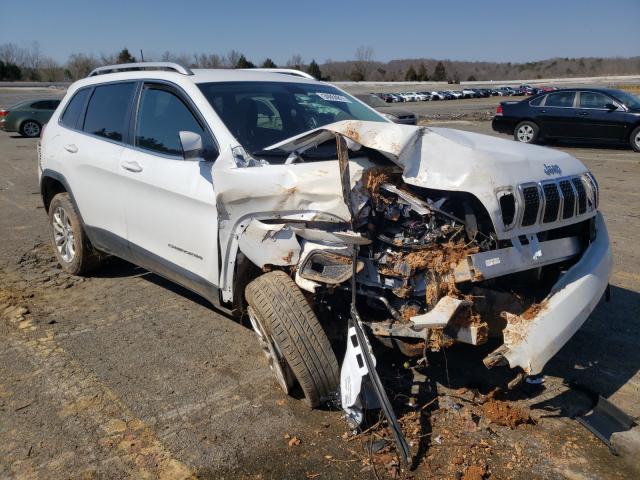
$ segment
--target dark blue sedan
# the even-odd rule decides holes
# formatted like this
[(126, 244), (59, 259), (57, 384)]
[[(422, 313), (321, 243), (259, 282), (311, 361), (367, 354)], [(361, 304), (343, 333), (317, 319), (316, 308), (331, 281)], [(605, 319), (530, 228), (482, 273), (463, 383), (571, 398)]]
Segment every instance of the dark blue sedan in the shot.
[(640, 152), (640, 98), (624, 91), (609, 89), (574, 88), (542, 93), (518, 102), (500, 102), (492, 123), (493, 131), (514, 135), (514, 140), (526, 143), (534, 143), (540, 140), (565, 140), (573, 142), (587, 142), (619, 144), (630, 144), (633, 149)]

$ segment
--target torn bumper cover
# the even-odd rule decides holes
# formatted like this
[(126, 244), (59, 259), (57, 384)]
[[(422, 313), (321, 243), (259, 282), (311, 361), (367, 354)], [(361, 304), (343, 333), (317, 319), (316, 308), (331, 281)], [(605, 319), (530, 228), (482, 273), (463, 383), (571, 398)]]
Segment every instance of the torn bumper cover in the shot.
[(510, 316), (508, 324), (504, 333), (506, 343), (484, 359), (485, 364), (489, 367), (506, 362), (511, 368), (520, 367), (529, 375), (539, 374), (545, 365), (579, 329), (599, 302), (607, 287), (613, 263), (608, 233), (602, 216), (599, 212), (596, 218), (597, 236), (585, 251), (580, 260), (562, 276), (552, 288), (551, 292), (542, 304), (540, 312), (530, 321), (518, 316)]

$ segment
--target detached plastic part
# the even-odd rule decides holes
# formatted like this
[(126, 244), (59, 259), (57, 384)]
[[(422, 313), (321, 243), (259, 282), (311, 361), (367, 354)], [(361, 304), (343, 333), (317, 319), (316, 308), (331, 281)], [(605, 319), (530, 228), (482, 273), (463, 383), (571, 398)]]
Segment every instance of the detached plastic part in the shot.
[(613, 433), (627, 431), (634, 425), (634, 419), (621, 410), (602, 396), (598, 396), (598, 401), (594, 408), (584, 416), (576, 417), (577, 421), (588, 429), (598, 438), (609, 447), (610, 451), (615, 455), (619, 455), (617, 451), (610, 441)]

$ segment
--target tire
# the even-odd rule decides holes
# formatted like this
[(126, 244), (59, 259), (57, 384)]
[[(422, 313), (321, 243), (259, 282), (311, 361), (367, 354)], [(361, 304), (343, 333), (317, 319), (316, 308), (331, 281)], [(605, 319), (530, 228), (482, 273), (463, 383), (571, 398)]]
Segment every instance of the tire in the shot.
[(516, 126), (514, 130), (514, 139), (519, 142), (524, 143), (534, 143), (538, 142), (540, 130), (537, 124), (533, 122), (529, 121), (523, 121)]
[(637, 126), (632, 132), (630, 136), (630, 144), (634, 151), (639, 152), (640, 152), (640, 126)]
[(100, 257), (90, 243), (82, 227), (79, 216), (75, 209), (68, 193), (64, 192), (54, 196), (49, 205), (49, 223), (51, 231), (51, 240), (57, 260), (65, 272), (74, 275), (84, 275), (96, 269), (100, 264)]
[(36, 138), (40, 136), (41, 132), (41, 125), (37, 121), (33, 120), (26, 120), (20, 125), (19, 132), (22, 136), (29, 138)]
[[(289, 394), (291, 383), (287, 384), (287, 367), (303, 389), (306, 403), (312, 408), (317, 407), (337, 389), (340, 381), (340, 373), (338, 363), (329, 341), (313, 310), (296, 284), (287, 274), (281, 271), (274, 271), (262, 275), (248, 284), (245, 290), (245, 295), (252, 324), (257, 321), (262, 328), (266, 338), (260, 339), (261, 333), (256, 331), (261, 342), (265, 340), (281, 358), (269, 358), (269, 354), (265, 348), (271, 367), (285, 392)], [(282, 367), (284, 375), (280, 376), (277, 371), (277, 367)]]

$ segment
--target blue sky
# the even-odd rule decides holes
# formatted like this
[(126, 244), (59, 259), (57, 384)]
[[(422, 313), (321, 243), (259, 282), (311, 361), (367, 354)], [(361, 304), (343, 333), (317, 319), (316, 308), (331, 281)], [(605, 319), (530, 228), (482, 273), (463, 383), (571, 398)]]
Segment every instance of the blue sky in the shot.
[(258, 63), (270, 56), (277, 64), (284, 64), (293, 54), (300, 54), (305, 61), (343, 60), (352, 59), (359, 45), (373, 46), (376, 60), (424, 57), (517, 62), (556, 57), (601, 56), (640, 56), (640, 0), (516, 0), (394, 1), (335, 1), (331, 0), (297, 1), (242, 1), (224, 2), (176, 0), (111, 0), (99, 2), (88, 0), (31, 0), (27, 4), (17, 1), (0, 0), (0, 43), (11, 42), (26, 46), (37, 40), (42, 52), (63, 62), (71, 52), (112, 53), (126, 46), (136, 55), (142, 48), (147, 56), (158, 56), (166, 50), (178, 53), (227, 53), (231, 48), (242, 52), (251, 60)]

